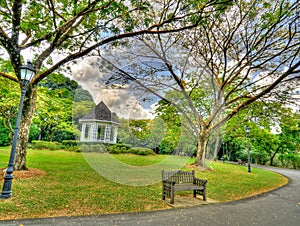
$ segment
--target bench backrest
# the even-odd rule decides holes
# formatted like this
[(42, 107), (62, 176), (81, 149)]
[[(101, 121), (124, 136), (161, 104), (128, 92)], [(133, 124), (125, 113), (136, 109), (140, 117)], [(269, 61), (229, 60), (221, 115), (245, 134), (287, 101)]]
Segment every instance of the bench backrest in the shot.
[(163, 169), (162, 174), (162, 180), (166, 180), (175, 181), (177, 183), (193, 183), (194, 181), (195, 176), (195, 172), (194, 171), (190, 172), (184, 171), (164, 171)]

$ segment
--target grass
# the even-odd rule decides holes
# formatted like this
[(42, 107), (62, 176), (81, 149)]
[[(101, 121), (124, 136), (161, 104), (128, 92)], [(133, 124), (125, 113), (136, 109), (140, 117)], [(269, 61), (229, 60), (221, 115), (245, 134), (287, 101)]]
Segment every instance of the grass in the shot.
[[(160, 181), (161, 169), (181, 169), (185, 163), (191, 159), (175, 156), (159, 156), (114, 155), (91, 153), (80, 154), (76, 152), (28, 150), (27, 164), (29, 168), (37, 168), (47, 172), (44, 176), (27, 179), (13, 179), (13, 197), (6, 200), (0, 200), (0, 219), (25, 218), (84, 215), (144, 211), (170, 208), (161, 200), (161, 185)], [(259, 169), (253, 169), (251, 174), (247, 173), (246, 167), (221, 163), (212, 163), (213, 171), (197, 171), (197, 177), (208, 179), (208, 197), (222, 202), (238, 199), (266, 191), (287, 183), (285, 178), (277, 174)], [(6, 167), (10, 149), (0, 147), (0, 168)], [(190, 169), (184, 167), (185, 171)]]

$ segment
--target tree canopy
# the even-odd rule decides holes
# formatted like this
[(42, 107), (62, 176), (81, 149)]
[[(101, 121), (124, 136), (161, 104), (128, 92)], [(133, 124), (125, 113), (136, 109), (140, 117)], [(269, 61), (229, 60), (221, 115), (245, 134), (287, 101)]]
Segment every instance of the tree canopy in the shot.
[(99, 53), (106, 51), (101, 47), (109, 43), (115, 44), (119, 40), (141, 35), (178, 32), (197, 26), (211, 12), (222, 12), (232, 0), (176, 1), (171, 0), (162, 1), (132, 0), (128, 1), (118, 0), (98, 0), (68, 1), (62, 0), (54, 1), (37, 0), (39, 1), (6, 0), (0, 2), (0, 51), (11, 60), (13, 74), (1, 70), (0, 75), (15, 82), (20, 81), (20, 68), (23, 58), (29, 58), (33, 63), (36, 73), (26, 93), (19, 136), (19, 141), (16, 152), (15, 169), (26, 169), (26, 152), (30, 126), (36, 105), (37, 84), (56, 70), (62, 68), (70, 68), (69, 62), (75, 63), (95, 50)]
[[(209, 138), (229, 120), (242, 110), (246, 110), (248, 106), (259, 100), (271, 101), (278, 100), (287, 105), (287, 100), (292, 100), (291, 95), (299, 83), (300, 53), (299, 1), (281, 0), (275, 1), (271, 4), (263, 0), (254, 0), (252, 1), (237, 1), (225, 9), (221, 14), (212, 12), (197, 27), (172, 34), (155, 34), (145, 37), (138, 37), (125, 47), (120, 48), (116, 47), (112, 53), (101, 55), (105, 62), (110, 62), (116, 72), (111, 76), (110, 83), (119, 82), (123, 77), (123, 83), (130, 84), (134, 83), (146, 92), (150, 92), (174, 106), (185, 118), (188, 125), (198, 139), (198, 164), (204, 164), (205, 150)], [(175, 99), (165, 94), (171, 90), (178, 93)], [(112, 58), (118, 54), (119, 58)]]

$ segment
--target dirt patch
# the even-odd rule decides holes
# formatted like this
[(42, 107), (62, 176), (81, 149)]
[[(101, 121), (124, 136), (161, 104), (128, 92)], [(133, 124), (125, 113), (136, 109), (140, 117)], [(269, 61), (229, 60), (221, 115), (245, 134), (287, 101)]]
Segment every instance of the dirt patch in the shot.
[(215, 170), (209, 167), (205, 167), (207, 168), (201, 166), (197, 166), (193, 163), (191, 164), (187, 164), (186, 167), (189, 168), (193, 169), (194, 170), (199, 170), (200, 172), (203, 171), (215, 171)]
[[(33, 168), (31, 168), (27, 170), (14, 171), (13, 173), (14, 179), (28, 179), (36, 177), (44, 176), (46, 174), (45, 171), (39, 169)], [(0, 179), (3, 179), (4, 175), (4, 174), (3, 170), (6, 168), (2, 168), (1, 170), (0, 168)]]

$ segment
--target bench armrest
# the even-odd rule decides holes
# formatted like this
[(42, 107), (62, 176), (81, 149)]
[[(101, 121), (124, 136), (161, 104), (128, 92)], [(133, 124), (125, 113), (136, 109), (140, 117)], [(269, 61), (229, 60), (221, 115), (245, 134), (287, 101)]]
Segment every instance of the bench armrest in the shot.
[(199, 186), (204, 186), (205, 188), (207, 181), (207, 180), (196, 178), (194, 178), (194, 184), (201, 185)]

